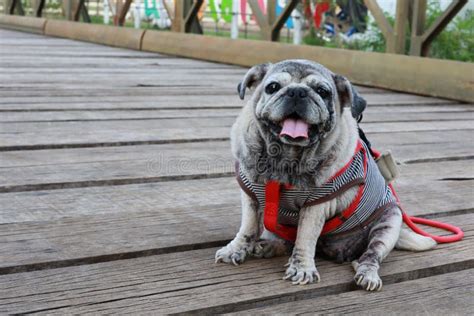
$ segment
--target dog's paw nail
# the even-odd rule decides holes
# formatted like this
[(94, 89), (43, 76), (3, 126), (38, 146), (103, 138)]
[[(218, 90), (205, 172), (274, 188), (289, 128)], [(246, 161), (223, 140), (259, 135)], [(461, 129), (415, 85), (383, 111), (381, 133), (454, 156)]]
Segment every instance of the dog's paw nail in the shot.
[(215, 258), (215, 262), (218, 263), (222, 262), (227, 263), (231, 263), (236, 266), (239, 265), (244, 262), (246, 257), (247, 253), (245, 249), (237, 250), (232, 247), (228, 245), (220, 249), (216, 252)]
[(293, 285), (304, 285), (320, 281), (320, 276), (314, 264), (309, 264), (306, 266), (300, 263), (293, 263), (290, 258), (290, 262), (283, 278), (285, 280), (290, 280)]
[(231, 259), (232, 259), (232, 263), (236, 266), (237, 266), (241, 263), (239, 258), (237, 257), (239, 256), (235, 256), (233, 255)]
[(372, 291), (376, 290), (379, 291), (382, 287), (383, 283), (378, 274), (376, 269), (373, 267), (360, 265), (354, 278), (357, 285), (368, 291)]

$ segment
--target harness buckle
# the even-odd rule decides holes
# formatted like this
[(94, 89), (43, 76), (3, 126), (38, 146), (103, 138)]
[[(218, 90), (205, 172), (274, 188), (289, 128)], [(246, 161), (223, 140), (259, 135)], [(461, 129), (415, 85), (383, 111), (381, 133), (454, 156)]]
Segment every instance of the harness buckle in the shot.
[(394, 181), (399, 175), (399, 170), (394, 158), (393, 157), (391, 151), (387, 151), (383, 153), (376, 159), (376, 163), (377, 165), (379, 170), (383, 176), (387, 184), (388, 184)]

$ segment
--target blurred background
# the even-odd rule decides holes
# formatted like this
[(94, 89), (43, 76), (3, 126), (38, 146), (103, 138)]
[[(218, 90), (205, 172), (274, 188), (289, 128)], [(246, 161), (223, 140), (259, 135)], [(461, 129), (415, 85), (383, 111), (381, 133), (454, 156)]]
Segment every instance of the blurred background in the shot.
[[(386, 51), (386, 43), (383, 33), (363, 0), (306, 0), (299, 3), (284, 25), (280, 33), (279, 41), (290, 43), (381, 52)], [(80, 19), (89, 23), (117, 25), (122, 24), (126, 27), (148, 29), (171, 30), (175, 7), (175, 0), (133, 0), (122, 21), (118, 18), (127, 0), (85, 0), (85, 9), (82, 9)], [(197, 15), (204, 34), (225, 37), (262, 40), (259, 24), (247, 0), (205, 0)], [(474, 61), (474, 1), (469, 1), (456, 16), (432, 42), (429, 49), (428, 56), (436, 58), (464, 61)], [(51, 19), (68, 19), (67, 6), (75, 7), (77, 0), (46, 0), (42, 14), (43, 17)], [(431, 25), (444, 11), (451, 4), (451, 0), (428, 0), (426, 11), (426, 25)], [(258, 0), (261, 11), (270, 18), (274, 18), (284, 10), (287, 0)], [(394, 23), (396, 12), (396, 0), (383, 0), (377, 2), (389, 22)], [(27, 16), (33, 14), (35, 0), (21, 0), (21, 8)], [(409, 53), (410, 26), (406, 37), (405, 54)], [(0, 3), (3, 12), (5, 8), (4, 3)]]

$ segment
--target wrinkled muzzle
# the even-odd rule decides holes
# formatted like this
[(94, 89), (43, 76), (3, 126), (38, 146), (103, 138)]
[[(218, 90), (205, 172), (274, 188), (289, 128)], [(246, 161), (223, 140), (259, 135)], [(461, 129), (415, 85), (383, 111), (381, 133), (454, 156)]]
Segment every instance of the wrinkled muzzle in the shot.
[(310, 89), (303, 87), (291, 87), (268, 100), (263, 109), (261, 115), (263, 121), (273, 134), (286, 143), (296, 144), (301, 143), (301, 145), (308, 144), (314, 139), (318, 139), (320, 135), (324, 130), (330, 117), (330, 112), (324, 102), (316, 96), (312, 96)]

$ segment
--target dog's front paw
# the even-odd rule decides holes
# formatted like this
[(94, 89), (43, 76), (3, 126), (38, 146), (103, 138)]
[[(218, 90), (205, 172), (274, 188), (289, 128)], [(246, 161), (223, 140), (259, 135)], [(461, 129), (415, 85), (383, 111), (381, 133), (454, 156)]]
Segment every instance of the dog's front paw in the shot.
[(285, 273), (284, 280), (291, 280), (293, 285), (303, 285), (311, 283), (320, 281), (320, 276), (317, 270), (315, 265), (314, 260), (310, 260), (304, 264), (302, 261), (293, 259), (291, 256), (288, 263), (286, 266), (288, 267)]
[(352, 263), (356, 270), (356, 275), (355, 273), (354, 279), (357, 285), (368, 291), (380, 291), (382, 287), (382, 281), (378, 274), (378, 268), (373, 266), (362, 264), (356, 264)]
[(245, 261), (248, 251), (245, 247), (235, 247), (230, 244), (228, 244), (228, 245), (218, 250), (215, 255), (215, 263), (223, 262), (226, 263), (232, 263), (237, 266)]

